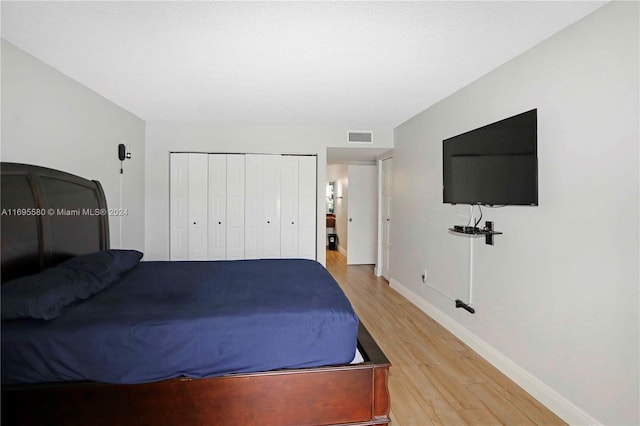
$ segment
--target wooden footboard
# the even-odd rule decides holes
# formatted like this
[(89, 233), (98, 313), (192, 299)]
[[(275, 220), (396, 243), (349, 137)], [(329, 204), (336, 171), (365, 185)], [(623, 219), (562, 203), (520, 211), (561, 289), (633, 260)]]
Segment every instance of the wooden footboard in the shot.
[(364, 364), (234, 375), (205, 379), (175, 379), (152, 383), (131, 385), (117, 385), (94, 383), (83, 383), (4, 387), (2, 393), (2, 425), (186, 425), (260, 425), (283, 426), (322, 425), (389, 425), (390, 399), (388, 389), (389, 362), (364, 327), (360, 327), (359, 348), (365, 360)]

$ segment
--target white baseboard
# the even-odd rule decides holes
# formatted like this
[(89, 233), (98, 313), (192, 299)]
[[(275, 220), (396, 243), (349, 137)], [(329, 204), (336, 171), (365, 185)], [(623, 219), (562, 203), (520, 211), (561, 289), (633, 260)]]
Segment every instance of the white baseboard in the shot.
[(481, 356), (558, 416), (571, 425), (601, 425), (602, 423), (597, 420), (561, 395), (483, 340), (408, 288), (392, 278), (389, 286), (395, 290), (465, 343)]
[(345, 249), (340, 245), (338, 245), (338, 251), (346, 257), (347, 255), (347, 250)]

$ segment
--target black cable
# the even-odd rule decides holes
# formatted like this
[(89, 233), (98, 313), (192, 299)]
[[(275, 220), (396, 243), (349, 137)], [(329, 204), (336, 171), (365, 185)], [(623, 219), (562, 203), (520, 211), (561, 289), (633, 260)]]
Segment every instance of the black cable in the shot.
[(480, 205), (478, 205), (479, 210), (480, 214), (480, 216), (476, 222), (475, 223), (474, 227), (477, 227), (481, 220), (483, 216), (482, 210)]

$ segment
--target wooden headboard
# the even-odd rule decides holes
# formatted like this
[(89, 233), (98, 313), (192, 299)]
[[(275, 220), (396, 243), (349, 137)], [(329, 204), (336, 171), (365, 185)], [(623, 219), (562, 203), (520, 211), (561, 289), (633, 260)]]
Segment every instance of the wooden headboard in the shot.
[(1, 219), (1, 279), (3, 283), (15, 278), (36, 273), (74, 256), (109, 248), (108, 212), (105, 195), (99, 182), (89, 180), (61, 171), (32, 165), (0, 162), (1, 180), (0, 202), (2, 214)]

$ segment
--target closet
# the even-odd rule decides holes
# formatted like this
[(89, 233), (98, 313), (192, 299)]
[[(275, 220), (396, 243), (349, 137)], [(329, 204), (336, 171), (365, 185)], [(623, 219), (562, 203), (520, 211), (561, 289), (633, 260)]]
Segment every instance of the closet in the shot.
[(301, 258), (316, 259), (316, 156), (290, 155), (179, 153), (170, 153), (170, 260), (209, 260), (275, 258)]

